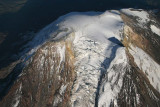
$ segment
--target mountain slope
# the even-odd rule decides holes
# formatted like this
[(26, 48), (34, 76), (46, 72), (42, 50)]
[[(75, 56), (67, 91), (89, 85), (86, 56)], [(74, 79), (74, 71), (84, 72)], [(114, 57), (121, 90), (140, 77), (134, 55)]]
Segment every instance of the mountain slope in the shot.
[[(19, 61), (15, 64), (15, 68), (11, 69), (10, 73), (6, 77), (1, 79), (0, 91), (2, 99), (0, 102), (1, 107), (19, 107), (23, 106), (28, 107), (32, 106), (35, 107), (53, 107), (60, 106), (64, 107), (68, 106), (79, 107), (91, 107), (96, 106), (100, 107), (107, 106), (160, 106), (160, 87), (159, 83), (160, 79), (159, 75), (160, 65), (159, 49), (160, 45), (159, 24), (158, 18), (153, 11), (148, 12), (140, 9), (139, 10), (131, 9), (124, 9), (120, 10), (110, 10), (103, 13), (98, 12), (72, 13), (63, 16), (40, 31), (29, 43), (22, 47), (24, 50), (18, 54), (23, 55)], [(9, 88), (8, 94), (4, 96), (2, 93), (6, 93)]]

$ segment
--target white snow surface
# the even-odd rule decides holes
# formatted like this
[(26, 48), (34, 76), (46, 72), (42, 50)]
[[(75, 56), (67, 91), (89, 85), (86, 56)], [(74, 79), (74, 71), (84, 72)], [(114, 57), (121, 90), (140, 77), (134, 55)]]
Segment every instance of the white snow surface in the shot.
[(154, 25), (151, 25), (150, 27), (153, 33), (158, 34), (156, 35), (160, 36), (160, 29)]
[(128, 9), (121, 9), (121, 12), (131, 16), (138, 17), (138, 22), (142, 24), (147, 22), (150, 21), (149, 16), (149, 14), (145, 11), (141, 9), (137, 10), (133, 10), (132, 8)]
[(113, 102), (114, 100), (114, 106), (118, 106), (117, 103), (117, 97), (120, 90), (122, 86), (123, 82), (123, 77), (126, 71), (130, 69), (129, 68), (128, 61), (126, 56), (125, 49), (121, 48), (119, 48), (116, 53), (117, 53), (115, 58), (114, 59), (111, 63), (108, 69), (107, 70), (107, 74), (105, 76), (104, 81), (102, 81), (100, 89), (100, 96), (98, 100), (98, 107), (109, 107), (112, 100)]
[[(65, 37), (66, 36), (72, 32), (74, 32), (73, 48), (75, 52), (75, 70), (77, 74), (76, 80), (73, 86), (72, 94), (71, 99), (71, 103), (73, 107), (94, 107), (95, 105), (95, 101), (98, 85), (99, 80), (101, 76), (102, 72), (107, 72), (110, 63), (114, 58), (117, 54), (116, 50), (119, 48), (121, 49), (118, 51), (119, 55), (123, 56), (125, 60), (127, 59), (125, 56), (124, 50), (125, 48), (118, 45), (111, 40), (110, 41), (111, 38), (120, 40), (121, 38), (121, 32), (123, 28), (123, 22), (118, 11), (113, 10), (111, 11), (107, 11), (103, 13), (99, 13), (94, 12), (88, 13), (71, 13), (64, 16), (59, 19), (64, 19), (59, 23), (57, 25), (62, 32), (56, 31), (57, 33), (54, 32), (50, 37), (54, 37), (53, 40), (58, 40)], [(122, 77), (117, 85), (117, 87), (119, 87), (114, 90), (112, 90), (109, 86), (107, 90), (115, 94), (112, 96), (108, 97), (105, 99), (99, 99), (100, 103), (100, 105), (103, 104), (103, 100), (107, 101), (109, 102), (104, 104), (109, 105), (111, 100), (114, 99), (116, 100), (116, 96), (120, 90), (122, 82)], [(113, 64), (117, 63), (118, 64), (123, 62), (124, 60), (119, 59)], [(110, 73), (110, 76), (115, 75), (115, 73)], [(105, 93), (109, 93), (106, 90)], [(56, 37), (54, 36), (56, 33)], [(101, 92), (100, 95), (101, 97)]]
[(141, 49), (137, 47), (131, 46), (131, 49), (129, 51), (132, 55), (134, 58), (134, 60), (138, 67), (145, 73), (149, 80), (151, 84), (152, 84), (155, 89), (160, 92), (160, 74), (159, 69), (160, 71), (160, 65), (155, 62), (152, 58)]
[[(114, 10), (110, 10), (112, 11), (107, 11), (103, 13), (97, 12), (89, 12), (81, 13), (75, 12), (62, 16), (56, 21), (52, 23), (37, 34), (34, 39), (30, 43), (25, 46), (28, 47), (32, 46), (32, 50), (27, 55), (32, 55), (39, 47), (47, 41), (57, 41), (63, 39), (67, 37), (72, 33), (74, 33), (73, 48), (75, 55), (75, 71), (77, 74), (77, 76), (73, 86), (71, 100), (71, 105), (74, 107), (94, 107), (96, 103), (100, 107), (108, 107), (113, 99), (116, 106), (117, 104), (117, 96), (120, 91), (122, 84), (124, 74), (127, 68), (128, 69), (126, 53), (125, 52), (125, 48), (117, 44), (114, 40), (116, 39), (121, 40), (121, 35), (123, 28), (124, 23), (123, 22), (118, 11)], [(138, 66), (148, 73), (148, 78), (155, 88), (159, 90), (159, 82), (160, 80), (158, 76), (159, 75), (158, 71), (160, 68), (146, 53), (136, 47), (134, 51), (130, 50)], [(133, 11), (125, 9), (121, 11), (134, 16), (139, 16), (141, 22), (143, 23), (148, 20), (148, 14), (142, 10), (143, 11)], [(60, 54), (60, 61), (64, 61), (66, 48), (64, 46), (58, 49), (58, 53)], [(97, 84), (100, 82), (102, 74), (106, 74), (106, 77), (101, 81), (101, 85)], [(62, 94), (66, 87), (64, 85), (60, 91)], [(96, 100), (96, 96), (97, 92), (99, 93)], [(98, 92), (98, 86), (100, 89)], [(154, 83), (152, 80), (153, 77)], [(97, 100), (98, 102), (94, 102)]]
[[(43, 29), (35, 36), (31, 42), (30, 42), (24, 47), (31, 51), (29, 51), (26, 56), (28, 56), (25, 60), (29, 59), (38, 48), (46, 42), (51, 41), (59, 41), (60, 39), (64, 39), (70, 35), (72, 33), (74, 34), (73, 47), (73, 48), (75, 55), (75, 70), (77, 74), (76, 80), (74, 84), (72, 92), (71, 101), (72, 106), (77, 107), (85, 107), (89, 106), (90, 107), (94, 107), (95, 105), (95, 101), (98, 85), (98, 83), (102, 74), (102, 72), (107, 72), (109, 65), (112, 61), (116, 55), (117, 53), (118, 48), (121, 48), (123, 55), (124, 56), (125, 56), (124, 52), (123, 52), (125, 48), (123, 46), (123, 48), (115, 42), (113, 41), (116, 39), (121, 40), (121, 35), (123, 28), (124, 23), (123, 22), (118, 11), (114, 10), (110, 10), (103, 13), (99, 12), (85, 12), (83, 13), (73, 12), (66, 15), (62, 16), (56, 21), (52, 23)], [(116, 98), (115, 97), (120, 90), (120, 85), (118, 85), (118, 87), (116, 91), (110, 89), (109, 87), (108, 89), (110, 92), (115, 93), (113, 97), (107, 97), (106, 101), (108, 101), (108, 105), (109, 104), (111, 100)], [(65, 53), (65, 47), (61, 47), (57, 50), (60, 55), (60, 61), (64, 61)], [(23, 54), (28, 51), (26, 49), (25, 51), (20, 54)], [(117, 63), (119, 63), (118, 61), (122, 61), (121, 60), (117, 60)], [(101, 99), (98, 100), (101, 102), (102, 105)], [(43, 62), (43, 57), (42, 60)]]

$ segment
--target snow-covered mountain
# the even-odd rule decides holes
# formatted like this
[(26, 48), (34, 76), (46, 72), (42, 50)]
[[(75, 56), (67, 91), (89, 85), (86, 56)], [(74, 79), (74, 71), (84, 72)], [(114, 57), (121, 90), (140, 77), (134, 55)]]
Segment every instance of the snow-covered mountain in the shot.
[(160, 106), (160, 53), (159, 46), (160, 48), (160, 18), (158, 15), (158, 11), (154, 10), (150, 11), (146, 11), (141, 9), (123, 9), (119, 10), (109, 10), (105, 12), (83, 12), (85, 13), (73, 12), (68, 14), (60, 17), (60, 18), (44, 28), (32, 38), (32, 40), (22, 47), (22, 51), (18, 55), (22, 56), (21, 58), (7, 67), (0, 70), (0, 92), (1, 98), (0, 105), (3, 107), (55, 107), (59, 106), (66, 107), (91, 107), (128, 106), (138, 107), (143, 106), (147, 107)]

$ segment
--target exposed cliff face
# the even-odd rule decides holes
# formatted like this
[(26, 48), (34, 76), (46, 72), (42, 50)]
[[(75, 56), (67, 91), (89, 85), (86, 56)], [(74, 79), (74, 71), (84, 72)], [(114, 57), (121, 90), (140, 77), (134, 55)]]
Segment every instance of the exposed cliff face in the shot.
[[(3, 85), (6, 87), (5, 82), (9, 85), (8, 81), (14, 80), (11, 74), (16, 74), (19, 70), (19, 75), (6, 96), (0, 101), (0, 105), (3, 107), (55, 107), (60, 106), (64, 107), (68, 106), (79, 107), (96, 106), (100, 107), (117, 106), (160, 106), (160, 71), (160, 58), (159, 54), (160, 40), (159, 24), (158, 17), (151, 12), (147, 12), (143, 10), (124, 9), (119, 11), (111, 10), (104, 13), (72, 13), (65, 15), (45, 28), (39, 33), (25, 46), (26, 48), (23, 53), (24, 55), (20, 61), (14, 63), (3, 69), (3, 71), (0, 75), (1, 79), (0, 82), (3, 83), (0, 91), (4, 92)], [(15, 66), (19, 63), (25, 64), (22, 70)], [(32, 50), (26, 53), (28, 49)]]
[(140, 48), (148, 54), (158, 63), (160, 63), (160, 55), (159, 57), (160, 51), (159, 52), (158, 47), (160, 47), (160, 41), (159, 37), (160, 33), (158, 34), (157, 34), (153, 31), (151, 26), (157, 26), (159, 28), (160, 26), (159, 21), (155, 18), (157, 17), (153, 17), (152, 13), (148, 14), (148, 17), (152, 17), (150, 19), (146, 20), (146, 22), (145, 23), (141, 23), (137, 21), (139, 17), (137, 16), (133, 16), (125, 15), (123, 12), (121, 15), (125, 23), (124, 30), (124, 38), (123, 42), (127, 48), (130, 44), (131, 44), (135, 46)]
[[(160, 51), (158, 50), (157, 50), (160, 46), (159, 42), (160, 34), (156, 34), (150, 26), (152, 26), (154, 22), (155, 23), (158, 25), (160, 24), (155, 19), (153, 23), (153, 20), (146, 21), (143, 26), (145, 27), (143, 28), (140, 26), (138, 26), (130, 23), (134, 23), (134, 21), (129, 21), (125, 18), (127, 17), (131, 19), (130, 16), (125, 16), (123, 15), (124, 22), (126, 22), (124, 29), (124, 38), (123, 43), (126, 47), (129, 52), (133, 57), (135, 62), (139, 68), (140, 69), (147, 75), (151, 83), (151, 77), (153, 82), (157, 82), (157, 85), (153, 85), (159, 92), (159, 88), (160, 88), (158, 84), (160, 80), (159, 77), (155, 76), (159, 74), (159, 64), (156, 63), (159, 63), (159, 58)], [(150, 73), (153, 72), (155, 73)], [(125, 21), (126, 20), (128, 21)], [(155, 78), (155, 81), (154, 80)]]
[(124, 30), (124, 37), (122, 42), (126, 48), (126, 51), (128, 56), (130, 68), (126, 73), (123, 80), (123, 84), (120, 94), (119, 92), (119, 97), (118, 102), (120, 106), (153, 106), (155, 107), (160, 105), (159, 82), (160, 82), (159, 73), (160, 67), (158, 63), (159, 63), (159, 54), (159, 50), (156, 48), (160, 47), (159, 42), (159, 35), (155, 34), (151, 31), (149, 27), (154, 23), (158, 24), (158, 21), (157, 23), (155, 19), (153, 23), (152, 20), (145, 23), (143, 23), (143, 27), (139, 26), (139, 22), (137, 22), (138, 16), (134, 17), (123, 13), (121, 15), (125, 23)]
[(160, 104), (160, 99), (159, 101), (160, 96), (159, 92), (150, 84), (150, 82), (146, 76), (146, 74), (144, 74), (142, 70), (138, 67), (134, 61), (134, 58), (128, 52), (129, 62), (130, 67), (125, 73), (125, 75), (123, 79), (123, 85), (119, 94), (118, 95), (118, 105), (122, 107), (132, 107), (139, 106), (137, 107), (145, 106), (149, 106), (158, 107)]
[(35, 54), (31, 59), (27, 61), (27, 64), (23, 71), (20, 75), (18, 79), (14, 84), (14, 86), (9, 90), (13, 90), (8, 93), (8, 94), (3, 100), (0, 105), (5, 107), (9, 107), (13, 106), (14, 107), (19, 106), (19, 107), (23, 106), (28, 107), (42, 107), (49, 106), (47, 107), (54, 106), (59, 106), (66, 107), (70, 98), (70, 95), (72, 87), (73, 82), (75, 78), (74, 63), (74, 54), (72, 48), (72, 42), (71, 38), (66, 40), (62, 40), (58, 42), (48, 42), (41, 47), (41, 48), (37, 50)]

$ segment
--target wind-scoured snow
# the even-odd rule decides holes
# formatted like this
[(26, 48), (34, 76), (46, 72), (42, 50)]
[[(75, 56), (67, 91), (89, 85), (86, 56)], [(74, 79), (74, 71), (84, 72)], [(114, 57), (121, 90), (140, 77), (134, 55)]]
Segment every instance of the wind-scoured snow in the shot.
[(131, 9), (121, 9), (121, 12), (134, 17), (138, 17), (138, 19), (137, 19), (139, 23), (143, 24), (149, 21), (150, 21), (149, 16), (149, 14), (145, 11), (141, 9), (137, 10), (134, 10), (130, 8)]
[(129, 51), (132, 55), (134, 58), (134, 60), (138, 67), (145, 73), (148, 78), (150, 82), (156, 90), (160, 92), (160, 76), (159, 78), (160, 72), (159, 73), (160, 67), (160, 65), (155, 62), (152, 58), (141, 49), (137, 47), (131, 46), (132, 50), (131, 48)]
[(125, 51), (126, 50), (122, 47), (123, 48), (118, 48), (117, 53), (116, 51), (116, 56), (112, 62), (111, 63), (108, 69), (107, 68), (107, 72), (104, 79), (101, 84), (99, 96), (98, 103), (98, 107), (109, 107), (112, 101), (112, 104), (114, 101), (114, 105), (117, 106), (118, 106), (117, 103), (117, 99), (118, 93), (119, 93), (123, 83), (123, 77), (125, 73), (128, 69), (129, 67), (127, 57)]
[(158, 34), (156, 35), (160, 36), (160, 29), (154, 25), (151, 25), (150, 27), (153, 33)]

